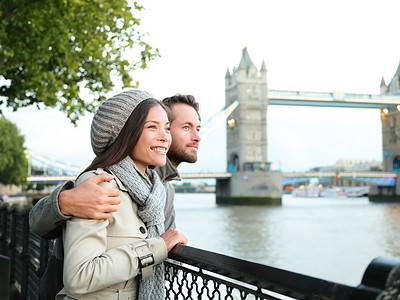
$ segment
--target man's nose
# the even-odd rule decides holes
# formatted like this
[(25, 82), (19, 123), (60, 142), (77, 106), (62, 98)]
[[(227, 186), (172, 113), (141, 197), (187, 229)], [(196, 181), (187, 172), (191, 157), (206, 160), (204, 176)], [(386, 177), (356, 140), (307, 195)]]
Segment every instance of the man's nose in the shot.
[(201, 138), (199, 133), (196, 129), (196, 131), (194, 131), (193, 136), (193, 141), (200, 142)]

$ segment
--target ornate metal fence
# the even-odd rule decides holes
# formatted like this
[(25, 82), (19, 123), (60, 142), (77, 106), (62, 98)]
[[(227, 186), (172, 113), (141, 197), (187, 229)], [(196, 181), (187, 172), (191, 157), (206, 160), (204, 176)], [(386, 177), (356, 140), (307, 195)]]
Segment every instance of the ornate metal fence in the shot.
[[(167, 299), (263, 299), (358, 300), (373, 300), (384, 289), (388, 275), (393, 268), (400, 265), (400, 261), (378, 258), (372, 261), (365, 272), (361, 284), (353, 287), (247, 261), (207, 251), (186, 246), (177, 246), (169, 253), (169, 259), (165, 262), (166, 270), (166, 283)], [(28, 220), (29, 208), (25, 207), (12, 206), (2, 203), (0, 207), (0, 299), (7, 299), (7, 295), (2, 295), (7, 289), (13, 299), (39, 299), (39, 280), (45, 269), (48, 257), (52, 247), (52, 242), (41, 239), (36, 235), (29, 232), (29, 224)]]
[(168, 299), (301, 299), (324, 300), (328, 299), (335, 300), (368, 300), (376, 299), (377, 295), (384, 289), (387, 276), (390, 272), (400, 261), (382, 258), (377, 258), (372, 261), (365, 272), (360, 286), (353, 287), (308, 276), (239, 259), (187, 246), (177, 246), (170, 254), (170, 258), (166, 263), (166, 286)]

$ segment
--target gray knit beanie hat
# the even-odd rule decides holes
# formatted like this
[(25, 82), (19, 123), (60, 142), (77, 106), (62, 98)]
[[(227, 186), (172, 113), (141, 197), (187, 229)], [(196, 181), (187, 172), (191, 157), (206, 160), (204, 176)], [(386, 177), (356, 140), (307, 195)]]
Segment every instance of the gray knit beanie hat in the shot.
[(151, 94), (145, 91), (137, 90), (129, 90), (116, 95), (103, 102), (98, 108), (93, 118), (91, 126), (91, 143), (94, 153), (98, 155), (107, 149), (116, 139), (131, 114), (140, 102), (141, 103), (143, 100), (155, 98)]

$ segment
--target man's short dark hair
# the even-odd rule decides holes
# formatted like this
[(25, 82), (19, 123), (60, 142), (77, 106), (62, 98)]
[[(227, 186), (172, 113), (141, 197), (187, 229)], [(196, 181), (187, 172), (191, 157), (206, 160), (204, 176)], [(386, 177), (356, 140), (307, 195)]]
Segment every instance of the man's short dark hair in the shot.
[(193, 107), (199, 116), (199, 120), (200, 119), (199, 108), (199, 103), (195, 100), (194, 96), (190, 95), (186, 95), (176, 94), (176, 95), (169, 97), (166, 98), (162, 100), (163, 104), (170, 108), (172, 110), (173, 105), (178, 104), (185, 104), (190, 106)]

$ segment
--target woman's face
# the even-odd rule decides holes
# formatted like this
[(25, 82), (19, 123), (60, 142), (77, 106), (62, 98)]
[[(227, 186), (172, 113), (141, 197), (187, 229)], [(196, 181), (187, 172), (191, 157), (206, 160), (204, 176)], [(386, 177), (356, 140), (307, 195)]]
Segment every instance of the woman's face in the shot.
[(153, 166), (162, 166), (166, 164), (166, 155), (171, 143), (170, 126), (167, 114), (163, 108), (158, 104), (150, 109), (146, 118), (142, 133), (141, 134), (137, 143), (131, 152), (131, 156), (137, 167), (144, 173), (146, 167), (150, 165)]

